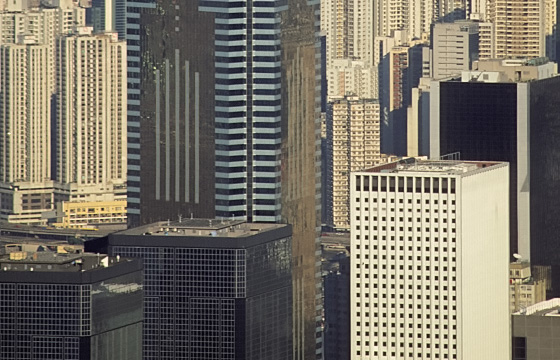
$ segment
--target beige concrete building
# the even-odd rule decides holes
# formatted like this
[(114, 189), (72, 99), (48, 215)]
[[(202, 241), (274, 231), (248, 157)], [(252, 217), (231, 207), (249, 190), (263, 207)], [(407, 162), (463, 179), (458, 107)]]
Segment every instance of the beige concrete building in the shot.
[(518, 261), (510, 264), (510, 312), (516, 312), (527, 308), (546, 299), (547, 279), (538, 272), (533, 275), (530, 263), (526, 261)]
[(91, 201), (102, 201), (113, 200), (111, 194), (124, 200), (126, 196), (126, 63), (126, 45), (124, 41), (119, 41), (116, 33), (98, 34), (93, 35), (90, 28), (78, 28), (77, 35), (64, 37), (59, 40), (60, 58), (58, 75), (60, 87), (57, 106), (58, 132), (56, 162), (56, 179), (68, 193), (70, 200)]
[(51, 8), (43, 7), (39, 8), (25, 7), (17, 11), (10, 11), (0, 12), (0, 44), (12, 44), (17, 42), (19, 37), (24, 36), (36, 42), (47, 46), (49, 56), (48, 61), (50, 65), (45, 68), (49, 75), (52, 92), (56, 91), (55, 70), (56, 72), (56, 37), (71, 33), (75, 26), (85, 25), (85, 8), (73, 7), (57, 7)]
[(556, 0), (498, 0), (486, 2), (485, 12), (479, 18), (484, 22), (480, 24), (480, 60), (496, 58), (500, 59), (509, 58), (530, 58), (546, 56), (556, 59), (556, 30)]
[(101, 224), (107, 224), (126, 223), (126, 200), (120, 200), (116, 201), (108, 201), (80, 202), (76, 201), (72, 202), (61, 202), (57, 204), (57, 212), (61, 221), (52, 225), (63, 228), (89, 228)]
[(334, 227), (341, 230), (348, 230), (350, 225), (349, 196), (349, 186), (350, 172), (357, 171), (377, 164), (381, 161), (380, 146), (380, 106), (376, 100), (365, 100), (354, 97), (348, 97), (334, 101), (333, 106), (333, 196), (332, 210)]
[[(93, 37), (78, 26), (85, 24), (85, 10), (67, 1), (49, 7), (31, 7), (22, 2), (21, 9), (12, 11), (10, 7), (0, 13), (0, 116), (1, 128), (0, 191), (0, 218), (13, 222), (38, 224), (45, 222), (58, 201), (74, 199), (93, 201), (126, 200), (126, 51), (124, 42), (118, 42), (112, 34)], [(51, 126), (55, 110), (58, 138), (51, 140)], [(55, 95), (58, 101), (57, 109), (50, 108)], [(51, 173), (52, 162), (57, 164), (56, 173)], [(52, 143), (57, 143), (56, 152), (52, 148)]]
[(437, 23), (433, 25), (432, 60), (432, 74), (433, 78), (438, 79), (460, 74), (464, 70), (470, 70), (472, 61), (478, 60), (478, 46), (479, 28), (478, 23), (467, 21), (458, 21), (451, 23)]
[(41, 212), (52, 208), (52, 184), (50, 167), (50, 118), (51, 114), (50, 91), (51, 83), (48, 69), (49, 61), (48, 46), (39, 44), (28, 37), (20, 36), (16, 44), (0, 45), (0, 201), (1, 207), (0, 218), (16, 222), (39, 222)]

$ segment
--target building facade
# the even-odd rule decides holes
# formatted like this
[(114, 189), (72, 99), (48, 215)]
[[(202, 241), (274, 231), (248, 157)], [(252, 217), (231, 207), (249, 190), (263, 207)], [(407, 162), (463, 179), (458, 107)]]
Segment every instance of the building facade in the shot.
[[(560, 197), (552, 184), (557, 172), (555, 166), (556, 157), (554, 149), (555, 125), (558, 110), (556, 90), (560, 85), (560, 78), (554, 76), (557, 66), (542, 59), (518, 60), (479, 62), (473, 71), (464, 74), (462, 80), (433, 82), (430, 87), (430, 158), (437, 158), (445, 154), (460, 153), (460, 157), (482, 161), (492, 159), (510, 162), (510, 248), (512, 253), (517, 253), (534, 265), (553, 266), (553, 275), (560, 262), (557, 253), (554, 233), (558, 230), (554, 219), (558, 214), (556, 209), (560, 201)], [(552, 284), (553, 289), (558, 287)]]
[(3, 270), (0, 274), (0, 295), (2, 299), (0, 314), (0, 357), (7, 360), (16, 359), (50, 359), (95, 360), (139, 359), (141, 355), (143, 317), (142, 313), (143, 295), (142, 263), (136, 260), (102, 257), (92, 254), (59, 253), (46, 251), (31, 253), (19, 250), (0, 257), (0, 263)]
[(128, 122), (128, 215), (131, 226), (192, 215), (207, 218), (221, 217), (268, 222), (286, 222), (293, 225), (294, 287), (294, 357), (308, 359), (321, 352), (321, 306), (318, 235), (320, 227), (320, 54), (318, 1), (290, 0), (286, 1), (243, 2), (204, 1), (181, 4), (163, 1), (127, 2)]
[(0, 84), (0, 147), (2, 155), (0, 157), (0, 190), (1, 218), (15, 222), (40, 222), (42, 212), (53, 208), (53, 182), (51, 178), (51, 83), (48, 46), (38, 43), (29, 37), (21, 36), (16, 44), (0, 45), (1, 69)]
[(452, 23), (438, 23), (434, 24), (432, 32), (432, 59), (431, 63), (432, 69), (432, 77), (436, 79), (443, 78), (459, 74), (463, 71), (471, 69), (471, 63), (478, 59), (478, 50), (479, 36), (478, 23), (467, 21), (457, 21)]
[[(145, 279), (144, 326), (143, 359), (293, 359), (292, 340), (292, 274), (291, 227), (287, 225), (245, 223), (240, 221), (184, 219), (177, 222), (159, 222), (110, 235), (106, 244), (102, 245), (110, 254), (143, 259)], [(100, 251), (99, 244), (85, 243), (85, 249)]]
[(357, 359), (510, 359), (509, 294), (507, 282), (508, 254), (508, 167), (506, 163), (483, 162), (424, 161), (409, 160), (383, 165), (353, 174), (351, 180), (351, 265), (350, 281), (351, 357)]
[(71, 201), (126, 200), (126, 135), (126, 42), (117, 40), (117, 33), (92, 35), (92, 28), (76, 28), (78, 34), (59, 38), (58, 80), (57, 109), (56, 148), (56, 179), (60, 186), (60, 195)]
[(546, 293), (548, 282), (546, 276), (542, 276), (542, 271), (537, 271), (533, 272), (529, 262), (525, 261), (518, 261), (510, 264), (510, 312), (513, 313), (527, 308), (535, 304), (546, 300)]
[(354, 97), (348, 97), (332, 102), (332, 154), (326, 154), (332, 157), (332, 180), (332, 203), (327, 206), (331, 209), (333, 221), (332, 225), (335, 229), (346, 231), (350, 229), (350, 203), (349, 193), (350, 173), (374, 166), (381, 162), (380, 143), (380, 108), (378, 100), (365, 100)]

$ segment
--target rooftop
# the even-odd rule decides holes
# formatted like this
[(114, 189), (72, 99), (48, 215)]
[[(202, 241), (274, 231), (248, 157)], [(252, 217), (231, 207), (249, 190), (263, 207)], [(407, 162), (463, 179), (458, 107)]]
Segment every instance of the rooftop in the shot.
[(283, 224), (259, 223), (247, 223), (241, 220), (209, 219), (181, 219), (177, 221), (163, 221), (150, 224), (123, 231), (118, 233), (120, 235), (141, 235), (150, 236), (155, 235), (159, 236), (202, 237), (239, 238), (248, 237), (256, 234), (262, 232), (280, 228), (286, 226)]
[(35, 271), (40, 272), (84, 272), (94, 270), (100, 268), (107, 268), (121, 262), (127, 262), (132, 261), (129, 259), (122, 259), (119, 257), (111, 257), (104, 255), (88, 253), (62, 253), (51, 251), (39, 251), (35, 252), (19, 251), (14, 251), (0, 256), (0, 271), (7, 272)]
[(432, 173), (442, 175), (464, 175), (481, 169), (506, 164), (502, 162), (478, 161), (443, 160), (421, 160), (414, 158), (408, 158), (391, 163), (377, 166), (366, 170), (366, 172), (391, 173), (407, 173), (411, 172), (418, 173)]
[(537, 303), (526, 308), (518, 311), (513, 314), (515, 315), (538, 316), (560, 316), (560, 298), (554, 298), (549, 300)]

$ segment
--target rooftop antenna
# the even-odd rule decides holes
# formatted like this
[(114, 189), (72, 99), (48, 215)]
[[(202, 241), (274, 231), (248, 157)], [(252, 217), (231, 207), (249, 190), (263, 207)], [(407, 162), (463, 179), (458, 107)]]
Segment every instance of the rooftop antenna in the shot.
[(191, 211), (190, 218), (192, 221), (193, 219), (193, 214)]
[(513, 256), (517, 261), (517, 262), (521, 262), (522, 256), (520, 254), (514, 253)]
[(167, 219), (167, 226), (170, 226), (170, 219)]
[(182, 221), (182, 214), (179, 214), (178, 217), (179, 223), (183, 222)]

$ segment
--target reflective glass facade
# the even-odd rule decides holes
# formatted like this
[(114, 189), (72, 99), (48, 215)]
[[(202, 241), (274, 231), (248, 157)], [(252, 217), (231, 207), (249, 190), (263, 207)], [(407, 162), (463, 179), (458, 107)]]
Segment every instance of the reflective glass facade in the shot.
[(114, 234), (109, 237), (109, 253), (126, 257), (138, 257), (144, 260), (145, 286), (144, 360), (167, 359), (292, 359), (292, 296), (291, 239), (290, 232), (272, 230), (263, 233), (259, 240), (222, 238), (218, 237), (122, 235)]
[(63, 272), (26, 272), (4, 271), (0, 273), (0, 358), (4, 360), (20, 359), (101, 360), (137, 360), (141, 355), (142, 323), (142, 280), (141, 263), (135, 262), (116, 265), (114, 274), (110, 268), (91, 271), (104, 273), (91, 276), (88, 272), (70, 274)]

